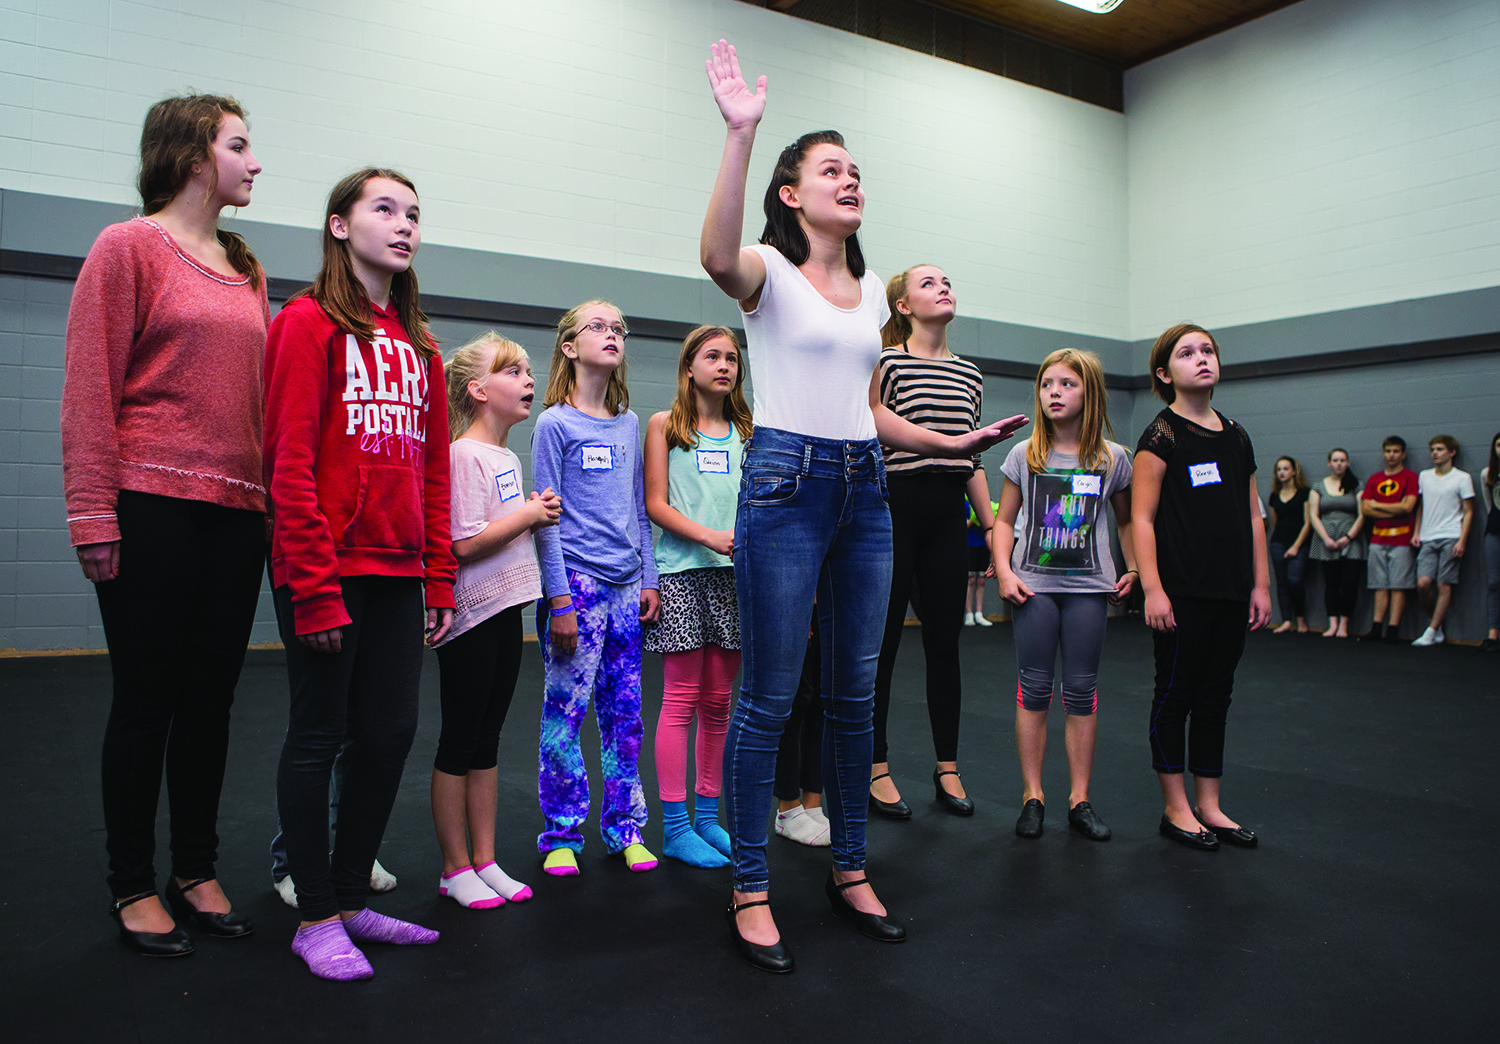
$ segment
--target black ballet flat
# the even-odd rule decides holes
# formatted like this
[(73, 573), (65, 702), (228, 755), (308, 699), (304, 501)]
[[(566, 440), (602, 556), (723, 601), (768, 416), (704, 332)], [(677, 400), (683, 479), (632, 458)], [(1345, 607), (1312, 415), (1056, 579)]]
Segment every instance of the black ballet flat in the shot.
[(946, 771), (935, 768), (933, 777), (936, 793), (936, 799), (948, 813), (960, 816), (972, 816), (974, 812), (974, 804), (971, 798), (965, 797), (960, 798), (946, 791), (941, 784), (941, 777), (949, 775), (956, 776), (961, 775), (956, 771), (950, 770)]
[(762, 899), (736, 904), (732, 902), (727, 909), (726, 914), (732, 937), (741, 958), (753, 967), (774, 974), (784, 974), (794, 970), (794, 959), (782, 942), (766, 945), (751, 943), (740, 934), (737, 926), (736, 915), (739, 910), (754, 906), (768, 906), (770, 901)]
[(1070, 829), (1093, 841), (1109, 841), (1113, 833), (1098, 815), (1089, 802), (1081, 801), (1069, 810), (1068, 819)]
[(1219, 840), (1212, 832), (1205, 830), (1190, 832), (1177, 827), (1171, 823), (1170, 819), (1164, 814), (1160, 822), (1159, 831), (1162, 835), (1173, 841), (1191, 848), (1208, 851), (1217, 850), (1220, 846)]
[(1028, 839), (1035, 839), (1042, 836), (1045, 811), (1043, 802), (1038, 799), (1030, 799), (1024, 802), (1022, 811), (1017, 821), (1015, 831), (1018, 836)]
[[(870, 800), (870, 808), (877, 814), (886, 818), (900, 820), (910, 819), (912, 815), (911, 807), (901, 798), (894, 802), (885, 802), (878, 799), (871, 793)], [(886, 772), (871, 778), (871, 783), (883, 778), (890, 778), (890, 773)]]
[(205, 883), (209, 878), (200, 878), (183, 887), (177, 886), (176, 877), (171, 877), (165, 891), (167, 900), (179, 918), (189, 920), (204, 934), (219, 938), (239, 938), (253, 934), (254, 927), (246, 915), (232, 911), (228, 913), (201, 911), (193, 907), (184, 894)]
[(1222, 842), (1237, 847), (1255, 847), (1258, 843), (1258, 837), (1253, 831), (1247, 830), (1241, 827), (1215, 826), (1205, 823), (1199, 816), (1199, 822)]
[(879, 941), (890, 943), (905, 942), (906, 930), (898, 921), (888, 915), (878, 915), (857, 910), (849, 904), (842, 893), (846, 889), (869, 883), (865, 877), (837, 884), (831, 870), (824, 886), (834, 914), (851, 920), (860, 932), (867, 937)]
[(115, 902), (108, 913), (116, 922), (123, 941), (138, 954), (150, 957), (179, 957), (191, 954), (194, 949), (191, 939), (183, 928), (176, 926), (168, 933), (154, 933), (133, 931), (124, 925), (121, 911), (126, 907), (147, 898), (155, 897), (156, 893), (152, 891)]

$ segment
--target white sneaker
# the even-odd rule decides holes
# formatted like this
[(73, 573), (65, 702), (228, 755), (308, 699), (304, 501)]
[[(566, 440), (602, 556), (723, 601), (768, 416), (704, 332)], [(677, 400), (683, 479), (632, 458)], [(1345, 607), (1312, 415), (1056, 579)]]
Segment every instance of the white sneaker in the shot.
[(384, 893), (393, 890), (397, 885), (397, 878), (382, 866), (377, 859), (373, 864), (370, 880), (370, 890), (375, 893)]
[(976, 613), (974, 616), (974, 623), (979, 626), (984, 627), (990, 627), (994, 626), (992, 621), (990, 621), (983, 613)]
[(831, 833), (828, 824), (821, 824), (802, 807), (798, 806), (786, 812), (778, 812), (775, 827), (777, 834), (795, 842), (812, 847), (826, 847), (831, 845)]
[(298, 904), (294, 883), (291, 877), (287, 876), (274, 884), (275, 890), (285, 904), (295, 909)]
[(1416, 639), (1412, 643), (1413, 646), (1422, 647), (1426, 647), (1444, 643), (1444, 637), (1441, 630), (1435, 630), (1429, 627)]
[(975, 626), (975, 613), (969, 612), (964, 614), (964, 626)]

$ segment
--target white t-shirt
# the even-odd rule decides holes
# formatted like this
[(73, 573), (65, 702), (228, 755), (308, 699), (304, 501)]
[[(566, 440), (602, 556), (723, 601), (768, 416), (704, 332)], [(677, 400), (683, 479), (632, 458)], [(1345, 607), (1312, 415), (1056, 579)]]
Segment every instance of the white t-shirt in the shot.
[(845, 440), (867, 440), (877, 436), (868, 397), (871, 381), (881, 350), (881, 328), (890, 316), (882, 281), (867, 269), (860, 281), (861, 301), (854, 309), (841, 309), (825, 299), (776, 248), (760, 244), (749, 247), (763, 258), (767, 275), (754, 311), (743, 313), (752, 386), (755, 424), (816, 437)]
[(1419, 536), (1421, 540), (1458, 539), (1462, 534), (1462, 501), (1474, 497), (1473, 481), (1469, 473), (1453, 467), (1445, 476), (1439, 476), (1435, 468), (1421, 471), (1419, 475), (1419, 488), (1422, 516)]
[[(527, 500), (519, 458), (509, 449), (462, 437), (450, 444), (450, 499), (452, 540), (458, 541), (479, 535), (493, 521), (505, 518), (524, 506)], [(526, 531), (484, 558), (460, 564), (454, 590), (456, 609), (453, 627), (445, 641), (449, 641), (507, 608), (539, 599), (543, 591), (533, 537)]]

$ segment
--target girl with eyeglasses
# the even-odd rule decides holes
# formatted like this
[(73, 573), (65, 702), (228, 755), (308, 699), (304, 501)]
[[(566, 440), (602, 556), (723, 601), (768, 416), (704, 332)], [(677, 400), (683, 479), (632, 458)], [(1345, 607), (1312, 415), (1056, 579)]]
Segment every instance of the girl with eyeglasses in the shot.
[(650, 522), (646, 512), (638, 417), (628, 409), (625, 350), (628, 331), (617, 307), (595, 299), (569, 310), (559, 320), (542, 414), (532, 433), (532, 464), (536, 486), (551, 488), (561, 500), (559, 524), (536, 533), (545, 596), (539, 604), (538, 632), (544, 661), (545, 688), (540, 729), (539, 798), (546, 826), (537, 841), (545, 872), (554, 876), (577, 876), (584, 840), (579, 828), (589, 815), (590, 793), (578, 733), (592, 701), (601, 738), (604, 787), (599, 828), (607, 850), (637, 873), (654, 869), (658, 861), (642, 842), (647, 810), (637, 767), (643, 734), (641, 703), (642, 626), (658, 618), (659, 596)]
[(833, 864), (824, 887), (833, 911), (873, 939), (900, 943), (907, 933), (882, 904), (865, 875), (865, 836), (876, 664), (892, 577), (891, 525), (881, 443), (929, 457), (967, 458), (1007, 436), (1025, 420), (1018, 417), (962, 435), (944, 435), (905, 421), (883, 405), (874, 376), (888, 310), (880, 279), (866, 270), (858, 239), (864, 199), (858, 170), (837, 131), (806, 134), (781, 152), (765, 196), (766, 227), (757, 246), (741, 246), (748, 163), (766, 99), (764, 76), (752, 89), (741, 74), (735, 50), (722, 40), (711, 48), (706, 71), (727, 130), (721, 165), (702, 230), (701, 261), (708, 274), (743, 312), (754, 384), (756, 428), (744, 457), (734, 540), (734, 564), (741, 619), (744, 682), (725, 746), (735, 895), (727, 913), (732, 938), (744, 960), (763, 971), (788, 972), (794, 967), (769, 909), (766, 851), (776, 751), (796, 693), (806, 638), (806, 620), (816, 593), (826, 720), (823, 751)]

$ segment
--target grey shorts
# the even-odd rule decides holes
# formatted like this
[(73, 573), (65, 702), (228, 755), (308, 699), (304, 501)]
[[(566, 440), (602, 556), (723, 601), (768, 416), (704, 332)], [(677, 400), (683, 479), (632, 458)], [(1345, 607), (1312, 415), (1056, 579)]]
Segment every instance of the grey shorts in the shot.
[(1410, 590), (1416, 586), (1417, 551), (1410, 544), (1398, 545), (1372, 544), (1368, 548), (1367, 585), (1368, 590)]
[(1458, 583), (1460, 569), (1460, 561), (1454, 557), (1453, 551), (1457, 543), (1457, 538), (1425, 540), (1418, 550), (1417, 563), (1417, 572), (1420, 577), (1435, 578), (1439, 583), (1451, 585)]

